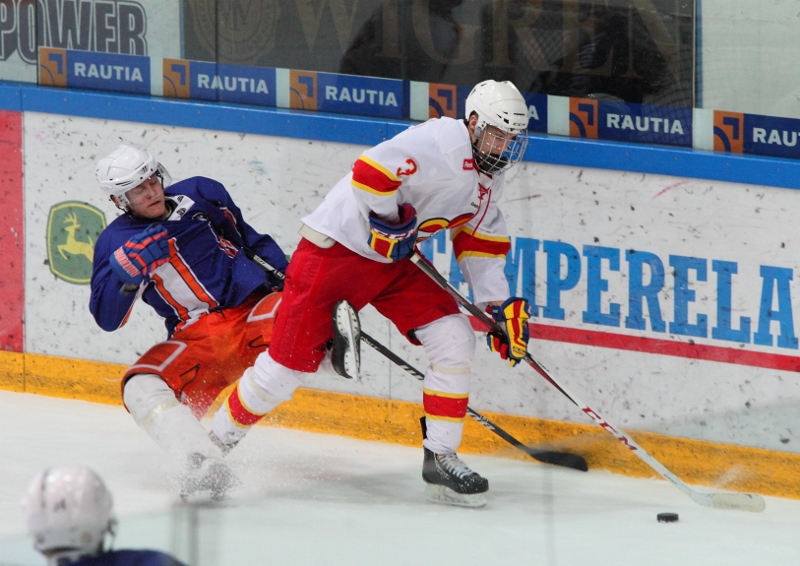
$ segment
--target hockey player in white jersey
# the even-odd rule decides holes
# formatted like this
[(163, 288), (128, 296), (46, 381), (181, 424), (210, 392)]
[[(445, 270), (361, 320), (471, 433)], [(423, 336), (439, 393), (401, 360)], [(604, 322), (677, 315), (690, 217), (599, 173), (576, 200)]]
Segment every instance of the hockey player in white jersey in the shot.
[[(289, 399), (301, 382), (303, 372), (316, 372), (332, 337), (343, 335), (354, 351), (349, 358), (353, 374), (357, 371), (358, 318), (347, 311), (348, 303), (358, 311), (369, 303), (392, 322), (413, 343), (423, 345), (430, 363), (423, 384), (425, 427), (423, 474), (428, 500), (466, 506), (484, 506), (488, 481), (466, 466), (457, 456), (468, 402), (475, 337), (468, 318), (460, 312), (455, 301), (407, 258), (417, 242), (442, 229), (450, 229), (456, 256), (474, 295), (508, 331), (508, 336), (488, 335), (489, 346), (514, 365), (526, 354), (529, 308), (524, 298), (511, 297), (504, 269), (510, 241), (503, 216), (497, 205), (503, 190), (503, 173), (521, 159), (527, 144), (528, 107), (519, 91), (509, 82), (486, 81), (476, 85), (467, 98), (464, 121), (447, 118), (431, 119), (365, 151), (314, 212), (302, 219), (302, 239), (287, 271), (282, 303), (269, 350), (259, 355), (251, 374), (241, 381), (214, 419), (213, 431), (221, 441), (232, 444), (244, 435), (249, 426), (281, 402)], [(335, 309), (340, 326), (335, 333), (329, 315)]]
[(47, 566), (184, 566), (182, 562), (162, 552), (151, 550), (111, 550), (113, 538), (116, 532), (117, 522), (113, 510), (113, 498), (101, 478), (92, 470), (83, 466), (49, 468), (37, 474), (32, 480), (21, 504), (25, 513), (28, 533), (34, 537), (34, 547), (46, 557)]

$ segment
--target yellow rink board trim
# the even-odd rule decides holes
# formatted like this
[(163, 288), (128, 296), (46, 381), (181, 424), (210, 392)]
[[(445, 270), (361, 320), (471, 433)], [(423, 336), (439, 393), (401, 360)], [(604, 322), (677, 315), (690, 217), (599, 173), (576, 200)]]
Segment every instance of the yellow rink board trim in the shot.
[[(643, 432), (629, 432), (636, 442), (687, 483), (719, 489), (752, 492), (774, 496), (800, 499), (800, 455), (688, 439)], [(419, 418), (423, 413), (421, 404), (300, 388), (291, 401), (281, 405), (262, 420), (262, 424), (413, 446), (421, 446)], [(117, 405), (121, 405), (119, 382), (127, 366), (32, 354), (0, 352), (0, 389)], [(570, 423), (485, 412), (488, 418), (526, 444), (538, 448), (572, 451), (585, 457), (591, 470), (601, 469), (634, 477), (660, 477), (611, 435), (595, 425)], [(468, 418), (459, 452), (506, 457), (534, 462), (531, 458)]]

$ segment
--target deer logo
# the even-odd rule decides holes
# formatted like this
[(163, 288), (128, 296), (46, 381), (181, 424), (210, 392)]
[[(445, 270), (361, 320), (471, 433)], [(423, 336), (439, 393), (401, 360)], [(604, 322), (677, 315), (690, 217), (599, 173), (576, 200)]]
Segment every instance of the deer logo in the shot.
[(94, 247), (99, 235), (106, 226), (105, 217), (102, 211), (89, 204), (77, 201), (68, 201), (54, 205), (50, 210), (47, 229), (47, 241), (48, 265), (52, 273), (58, 278), (73, 284), (88, 284), (91, 279)]
[(89, 261), (93, 261), (94, 240), (90, 235), (87, 242), (78, 241), (75, 236), (75, 232), (81, 226), (78, 221), (77, 213), (67, 214), (64, 223), (66, 226), (65, 230), (68, 234), (66, 243), (57, 246), (58, 251), (64, 259), (68, 259), (67, 254), (85, 256)]

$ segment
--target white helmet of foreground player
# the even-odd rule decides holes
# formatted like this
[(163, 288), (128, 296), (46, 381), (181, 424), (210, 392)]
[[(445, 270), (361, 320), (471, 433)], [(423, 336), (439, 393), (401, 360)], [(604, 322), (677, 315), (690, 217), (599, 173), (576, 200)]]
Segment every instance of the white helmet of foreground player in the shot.
[(45, 470), (34, 477), (22, 502), (27, 518), (28, 531), (34, 538), (34, 547), (47, 556), (60, 555), (77, 557), (86, 554), (94, 554), (102, 551), (106, 535), (114, 535), (117, 523), (112, 509), (113, 505), (112, 496), (99, 476), (87, 467), (59, 467)]
[(487, 80), (476, 85), (467, 97), (465, 107), (465, 118), (468, 122), (473, 113), (477, 115), (477, 121), (474, 132), (473, 153), (479, 169), (485, 173), (492, 174), (504, 171), (522, 159), (528, 142), (527, 129), (529, 117), (527, 104), (518, 89), (510, 81), (502, 82)]
[(154, 156), (146, 151), (122, 144), (117, 147), (111, 154), (99, 160), (96, 170), (96, 177), (104, 193), (110, 197), (115, 197), (124, 208), (130, 209), (130, 203), (126, 195), (128, 191), (135, 188), (154, 174), (158, 174), (161, 181), (162, 187), (166, 188), (171, 182), (171, 177), (163, 166), (155, 160)]

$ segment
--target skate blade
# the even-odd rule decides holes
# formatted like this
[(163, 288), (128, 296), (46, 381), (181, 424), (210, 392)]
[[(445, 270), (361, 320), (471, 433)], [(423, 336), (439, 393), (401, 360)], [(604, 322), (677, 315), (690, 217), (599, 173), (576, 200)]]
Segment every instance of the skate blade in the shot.
[(347, 353), (342, 361), (342, 366), (338, 366), (334, 364), (336, 371), (342, 376), (349, 379), (361, 380), (360, 371), (360, 322), (357, 314), (351, 311), (348, 304), (344, 301), (340, 301), (335, 308), (335, 322), (339, 333), (348, 343)]
[(228, 502), (240, 492), (240, 485), (233, 485), (225, 489), (201, 489), (193, 491), (183, 491), (179, 492), (179, 497), (184, 504), (211, 504)]
[(222, 502), (231, 499), (231, 493), (236, 494), (243, 488), (243, 483), (236, 475), (231, 475), (226, 483), (222, 485), (218, 485), (202, 482), (198, 484), (184, 487), (179, 490), (179, 497), (183, 503), (195, 503)]
[(488, 503), (484, 493), (470, 494), (460, 494), (444, 486), (435, 484), (426, 484), (425, 494), (425, 498), (428, 502), (472, 508), (478, 508), (483, 507)]
[(178, 494), (183, 504), (192, 505), (200, 505), (209, 504), (218, 501), (217, 499), (213, 499), (211, 494), (208, 490), (202, 491), (182, 491)]
[(196, 493), (189, 494), (180, 494), (180, 504), (184, 506), (202, 508), (233, 507), (239, 506), (242, 502), (242, 498), (234, 497), (229, 493), (220, 495), (210, 494), (209, 492), (201, 493)]

